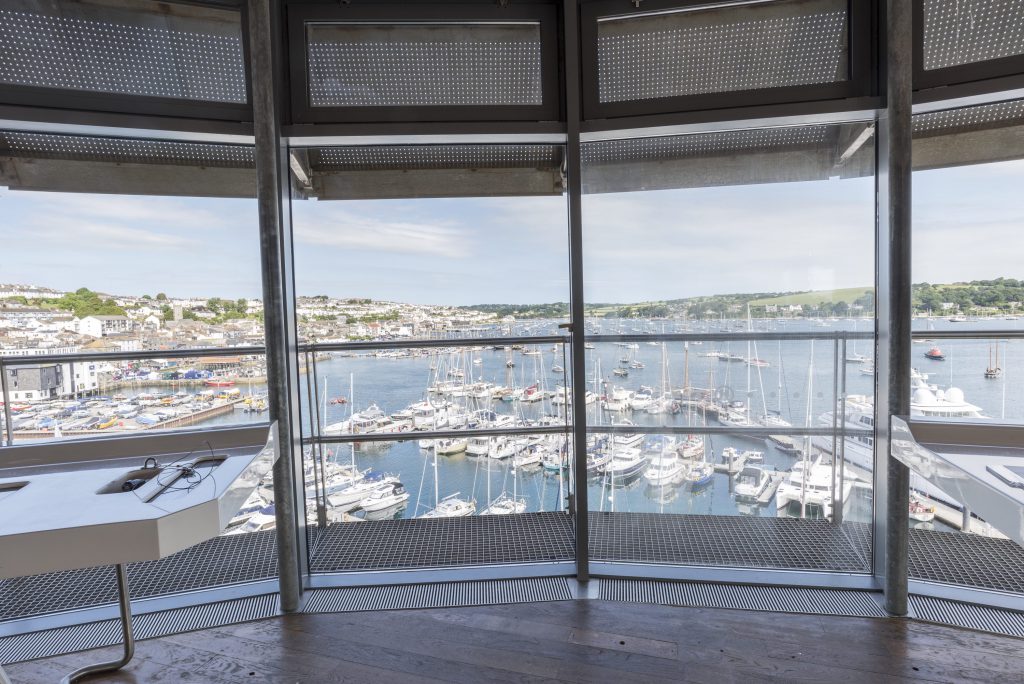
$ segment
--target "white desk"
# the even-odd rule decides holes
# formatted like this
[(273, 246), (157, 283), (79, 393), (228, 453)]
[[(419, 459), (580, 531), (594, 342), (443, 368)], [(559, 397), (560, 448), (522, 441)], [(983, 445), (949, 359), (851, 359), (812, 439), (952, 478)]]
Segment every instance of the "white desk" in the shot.
[[(64, 681), (70, 683), (87, 674), (118, 669), (130, 660), (134, 650), (125, 564), (159, 559), (218, 535), (272, 467), (277, 457), (275, 425), (256, 433), (250, 428), (181, 436), (174, 442), (165, 436), (155, 440), (125, 440), (122, 444), (108, 443), (109, 449), (119, 451), (114, 458), (88, 458), (104, 445), (82, 443), (78, 453), (72, 443), (23, 447), (21, 453), (10, 452), (18, 465), (0, 469), (0, 579), (97, 566), (116, 565), (125, 655), (119, 661), (88, 666), (68, 675)], [(152, 448), (172, 444), (187, 444), (192, 451), (160, 452)], [(121, 486), (129, 479), (142, 485), (127, 491)]]

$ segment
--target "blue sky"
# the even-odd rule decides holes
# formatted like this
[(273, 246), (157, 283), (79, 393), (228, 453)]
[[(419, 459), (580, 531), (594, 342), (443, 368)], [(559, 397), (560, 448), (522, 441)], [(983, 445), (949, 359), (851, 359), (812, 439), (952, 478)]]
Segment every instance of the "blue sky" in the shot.
[[(588, 300), (625, 302), (730, 292), (798, 290), (867, 285), (872, 282), (873, 179), (854, 179), (748, 186), (591, 195), (584, 198), (586, 290)], [(294, 202), (296, 270), (299, 293), (452, 304), (545, 302), (568, 299), (566, 205), (563, 197)], [(260, 297), (261, 284), (254, 200), (88, 195), (0, 191), (0, 282), (30, 283), (64, 289), (83, 287), (114, 293), (184, 296)], [(999, 276), (1024, 277), (1019, 235), (1024, 223), (1024, 161), (915, 173), (914, 281), (942, 282)]]

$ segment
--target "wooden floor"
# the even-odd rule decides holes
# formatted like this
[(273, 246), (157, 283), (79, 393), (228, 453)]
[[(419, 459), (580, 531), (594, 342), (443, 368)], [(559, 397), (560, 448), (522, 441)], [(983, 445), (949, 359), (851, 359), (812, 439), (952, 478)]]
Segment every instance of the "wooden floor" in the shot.
[[(599, 601), (576, 601), (449, 609), (289, 616), (139, 642), (135, 659), (123, 672), (87, 681), (120, 682), (232, 683), (409, 682), (539, 682), (564, 681), (600, 683), (685, 681), (709, 684), (765, 682), (1024, 682), (1024, 641), (907, 620), (867, 619), (669, 607)], [(115, 648), (9, 666), (13, 684), (53, 683), (74, 667), (116, 654)]]

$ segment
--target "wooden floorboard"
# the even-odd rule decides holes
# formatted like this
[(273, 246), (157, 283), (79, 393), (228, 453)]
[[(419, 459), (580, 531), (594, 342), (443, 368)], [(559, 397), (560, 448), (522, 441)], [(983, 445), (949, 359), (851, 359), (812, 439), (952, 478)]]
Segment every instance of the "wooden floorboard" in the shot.
[[(858, 618), (677, 607), (597, 601), (570, 601), (478, 607), (288, 616), (148, 640), (138, 644), (134, 661), (121, 672), (85, 681), (120, 683), (293, 684), (349, 682), (576, 682), (618, 684), (630, 682), (688, 682), (706, 684), (777, 682), (869, 682), (873, 683), (978, 682), (1024, 682), (1024, 640), (907, 620)], [(79, 665), (116, 656), (119, 649), (113, 647), (8, 666), (13, 684), (51, 683)]]

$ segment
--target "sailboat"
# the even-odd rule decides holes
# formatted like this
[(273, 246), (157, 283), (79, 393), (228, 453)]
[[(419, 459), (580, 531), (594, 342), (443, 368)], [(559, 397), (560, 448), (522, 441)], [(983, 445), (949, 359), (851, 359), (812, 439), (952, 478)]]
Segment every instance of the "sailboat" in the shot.
[[(993, 344), (990, 344), (989, 353), (989, 362), (983, 376), (988, 379), (994, 379), (999, 378), (1002, 374), (1002, 370), (1000, 366), (999, 355), (999, 343), (998, 341)], [(993, 345), (994, 347), (994, 362), (993, 359)]]

